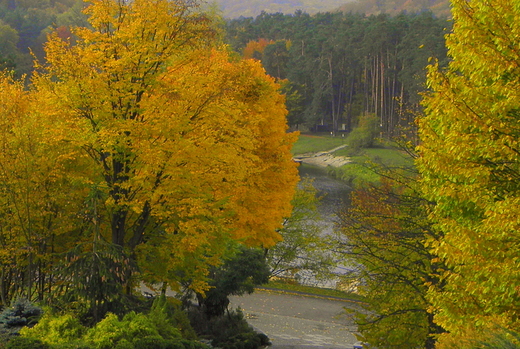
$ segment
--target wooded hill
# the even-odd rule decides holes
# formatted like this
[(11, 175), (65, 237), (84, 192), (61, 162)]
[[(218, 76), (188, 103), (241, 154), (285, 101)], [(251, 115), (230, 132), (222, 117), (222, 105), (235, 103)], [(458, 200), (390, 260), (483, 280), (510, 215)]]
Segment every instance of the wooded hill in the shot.
[(225, 18), (254, 17), (258, 15), (263, 11), (267, 13), (278, 13), (290, 14), (300, 10), (310, 14), (314, 14), (319, 12), (336, 11), (359, 13), (363, 13), (368, 15), (386, 13), (396, 15), (404, 11), (410, 13), (416, 13), (428, 10), (439, 16), (449, 17), (449, 0), (373, 0), (253, 0), (245, 2), (238, 0), (217, 0), (217, 4), (221, 7)]
[(368, 15), (376, 15), (382, 13), (386, 13), (392, 15), (396, 15), (402, 12), (413, 13), (423, 12), (428, 10), (440, 17), (450, 17), (450, 5), (449, 0), (395, 0), (391, 1), (369, 0), (356, 0), (351, 2), (346, 3), (339, 7), (339, 10), (346, 13), (362, 13)]
[(232, 0), (217, 0), (217, 4), (221, 7), (223, 13), (226, 18), (252, 17), (259, 15), (262, 11), (268, 13), (277, 13), (277, 12), (289, 14), (299, 10), (312, 14), (319, 12), (323, 12), (336, 10), (350, 0), (252, 0), (248, 1)]

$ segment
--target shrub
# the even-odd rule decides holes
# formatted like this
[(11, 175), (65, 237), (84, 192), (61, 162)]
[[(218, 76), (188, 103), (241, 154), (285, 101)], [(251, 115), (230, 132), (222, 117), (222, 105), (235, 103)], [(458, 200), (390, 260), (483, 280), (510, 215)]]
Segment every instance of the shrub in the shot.
[(38, 321), (43, 313), (42, 309), (25, 299), (19, 299), (14, 302), (12, 306), (4, 309), (0, 314), (0, 335), (9, 336), (15, 335), (24, 327), (28, 326), (30, 327), (35, 325)]
[(101, 321), (93, 328), (89, 330), (85, 337), (85, 339), (93, 344), (95, 348), (100, 349), (109, 349), (116, 344), (122, 339), (126, 337), (127, 329), (123, 322), (121, 322), (115, 314), (110, 313), (105, 316), (105, 318)]
[(135, 349), (135, 347), (132, 343), (125, 339), (121, 339), (115, 346), (114, 349)]
[[(270, 344), (268, 337), (264, 334), (257, 333), (246, 321), (241, 310), (229, 311), (226, 315), (211, 318), (204, 326), (197, 324), (200, 331), (199, 335), (212, 340), (212, 345), (215, 347), (230, 349), (256, 349)], [(205, 317), (201, 315), (199, 311), (194, 311), (189, 314), (194, 321), (204, 321)]]
[(378, 118), (374, 115), (369, 114), (362, 117), (360, 121), (358, 126), (348, 135), (346, 142), (353, 156), (360, 148), (368, 148), (373, 146), (378, 134), (379, 130), (379, 122)]
[(181, 338), (181, 336), (188, 339), (196, 339), (197, 337), (195, 332), (191, 326), (188, 318), (185, 312), (181, 310), (180, 305), (173, 303), (163, 295), (155, 299), (150, 312), (149, 316), (153, 322), (161, 336), (166, 339), (170, 339)]
[(66, 344), (70, 342), (78, 341), (82, 337), (86, 330), (86, 328), (80, 323), (79, 319), (70, 314), (67, 314), (59, 316), (54, 315), (49, 311), (44, 317), (42, 317), (38, 324), (32, 328), (25, 328), (20, 331), (21, 335), (28, 338), (38, 339), (49, 344)]
[(141, 338), (136, 338), (133, 343), (135, 349), (167, 349), (168, 344), (169, 344), (167, 340), (158, 335), (154, 336), (152, 336)]
[(16, 337), (11, 339), (8, 343), (6, 347), (8, 349), (48, 349), (49, 347), (48, 345), (37, 339), (21, 337)]
[(80, 340), (71, 342), (65, 343), (63, 343), (52, 345), (52, 349), (95, 349), (90, 345)]

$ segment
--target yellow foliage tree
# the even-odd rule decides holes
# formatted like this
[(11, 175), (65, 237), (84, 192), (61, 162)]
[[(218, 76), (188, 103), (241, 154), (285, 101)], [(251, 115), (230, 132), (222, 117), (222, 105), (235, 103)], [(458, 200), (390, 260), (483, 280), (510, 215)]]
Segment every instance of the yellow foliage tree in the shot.
[(447, 36), (447, 46), (452, 59), (447, 70), (442, 72), (436, 64), (430, 67), (428, 82), (432, 91), (424, 99), (425, 117), (420, 120), (421, 144), (419, 166), (423, 176), (423, 188), (427, 198), (437, 203), (431, 215), (437, 228), (443, 234), (437, 239), (431, 239), (428, 246), (448, 267), (440, 273), (440, 287), (432, 287), (430, 291), (435, 321), (448, 331), (439, 338), (439, 348), (452, 347), (463, 348), (485, 333), (484, 329), (495, 326), (519, 331), (520, 296), (519, 247), (520, 157), (519, 99), (520, 83), (519, 67), (520, 59), (520, 7), (518, 1), (506, 0), (451, 0), (454, 25), (453, 32)]
[[(71, 44), (52, 33), (46, 46), (46, 63), (38, 64), (39, 72), (33, 76), (31, 94), (35, 96), (35, 123), (42, 115), (45, 145), (40, 151), (49, 151), (48, 158), (64, 160), (63, 178), (72, 184), (54, 200), (70, 195), (71, 207), (77, 207), (76, 213), (61, 221), (60, 232), (77, 232), (81, 226), (90, 225), (75, 241), (104, 240), (122, 248), (129, 257), (139, 263), (141, 279), (151, 282), (169, 282), (172, 287), (185, 278), (198, 280), (191, 286), (202, 290), (208, 264), (216, 264), (232, 239), (251, 246), (270, 247), (281, 238), (276, 230), (290, 213), (297, 172), (289, 151), (296, 135), (286, 133), (284, 99), (273, 80), (267, 76), (258, 62), (232, 60), (225, 46), (220, 46), (210, 20), (195, 8), (183, 1), (153, 0), (92, 0), (87, 10), (91, 28), (74, 28), (75, 44)], [(96, 205), (85, 219), (84, 208), (87, 201)], [(132, 286), (131, 272), (127, 269), (124, 284)], [(96, 192), (96, 201), (88, 201), (93, 187)]]

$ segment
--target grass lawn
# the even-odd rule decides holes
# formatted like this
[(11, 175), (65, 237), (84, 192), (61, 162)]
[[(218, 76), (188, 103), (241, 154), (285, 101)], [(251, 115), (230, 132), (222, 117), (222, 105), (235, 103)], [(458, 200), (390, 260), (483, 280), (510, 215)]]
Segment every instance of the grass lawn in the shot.
[(292, 152), (295, 155), (317, 152), (322, 151), (327, 151), (339, 146), (345, 144), (345, 138), (339, 137), (333, 137), (329, 135), (314, 135), (300, 134), (300, 135), (296, 143), (293, 145)]
[[(370, 148), (362, 149), (359, 154), (350, 157), (352, 162), (339, 168), (329, 169), (330, 173), (337, 178), (341, 179), (355, 186), (364, 183), (378, 183), (381, 177), (371, 169), (376, 163), (388, 168), (409, 168), (413, 166), (413, 161), (411, 157), (398, 148), (386, 147), (378, 147), (376, 148)], [(334, 155), (343, 156), (349, 156), (349, 149), (344, 148), (334, 152)]]
[[(376, 148), (369, 148), (363, 149), (359, 155), (353, 156), (351, 157), (354, 162), (359, 163), (363, 163), (367, 161), (371, 161), (376, 163), (380, 163), (386, 166), (395, 167), (406, 167), (414, 165), (409, 155), (405, 153), (401, 150), (396, 148), (390, 147), (378, 147)], [(334, 155), (341, 156), (349, 156), (349, 149), (344, 148), (334, 152)]]

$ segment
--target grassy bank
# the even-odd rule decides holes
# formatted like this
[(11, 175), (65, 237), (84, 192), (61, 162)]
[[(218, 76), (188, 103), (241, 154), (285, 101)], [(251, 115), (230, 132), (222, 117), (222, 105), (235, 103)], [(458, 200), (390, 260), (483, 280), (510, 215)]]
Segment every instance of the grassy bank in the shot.
[(295, 155), (318, 152), (323, 151), (327, 151), (335, 148), (341, 145), (345, 144), (345, 138), (339, 137), (333, 137), (329, 135), (320, 135), (300, 134), (298, 141), (293, 145), (292, 153)]
[(290, 282), (286, 282), (277, 280), (275, 281), (271, 281), (263, 287), (273, 289), (288, 292), (302, 293), (324, 297), (328, 297), (339, 298), (349, 300), (363, 301), (363, 297), (357, 294), (342, 291), (333, 289), (305, 286), (296, 283)]
[[(351, 185), (355, 186), (363, 183), (378, 183), (381, 177), (374, 170), (374, 165), (376, 164), (384, 168), (404, 168), (413, 166), (413, 161), (409, 156), (396, 146), (390, 143), (384, 144), (380, 144), (372, 148), (365, 148), (354, 151), (348, 147), (336, 151), (333, 154), (337, 156), (346, 156), (351, 158), (352, 162), (339, 168), (329, 168), (329, 173), (333, 176), (347, 182)], [(329, 135), (315, 135), (301, 134), (293, 149), (293, 154), (298, 154), (313, 153), (323, 151), (328, 151), (346, 143), (348, 139), (341, 137), (333, 137)]]
[[(413, 167), (413, 161), (411, 157), (400, 149), (394, 146), (388, 145), (384, 147), (367, 148), (359, 150), (359, 152), (350, 157), (352, 162), (339, 168), (329, 168), (330, 174), (337, 178), (345, 181), (354, 186), (364, 183), (378, 183), (380, 180), (380, 175), (376, 172), (382, 169), (396, 169)], [(340, 156), (350, 156), (349, 149), (341, 149), (333, 154)]]

